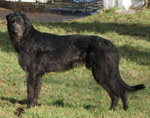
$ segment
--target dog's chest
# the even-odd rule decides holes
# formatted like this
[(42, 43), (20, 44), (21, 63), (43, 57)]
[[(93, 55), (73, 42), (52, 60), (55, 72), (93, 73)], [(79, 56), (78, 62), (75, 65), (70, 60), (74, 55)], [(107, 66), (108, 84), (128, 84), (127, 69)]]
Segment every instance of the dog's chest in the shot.
[(30, 56), (26, 53), (19, 53), (18, 56), (18, 61), (23, 70), (27, 72), (28, 69), (30, 65)]

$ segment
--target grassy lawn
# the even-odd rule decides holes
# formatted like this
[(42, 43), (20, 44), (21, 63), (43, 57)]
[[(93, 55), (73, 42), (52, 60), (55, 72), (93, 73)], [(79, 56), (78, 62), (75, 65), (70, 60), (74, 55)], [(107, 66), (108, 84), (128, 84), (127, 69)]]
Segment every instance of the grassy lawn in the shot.
[(147, 88), (143, 90), (131, 93), (132, 92), (128, 92), (129, 108), (127, 111), (123, 111), (121, 99), (119, 102), (115, 110), (108, 110), (109, 106), (110, 108), (111, 101), (106, 91), (99, 85), (95, 81), (92, 76), (91, 72), (84, 67), (80, 67), (66, 72), (58, 73), (51, 73), (43, 75), (43, 81), (38, 106), (30, 109), (26, 109), (26, 104), (19, 104), (18, 101), (22, 100), (27, 101), (26, 88), (26, 80), (24, 71), (20, 67), (18, 63), (17, 57), (17, 53), (15, 53), (10, 42), (6, 25), (6, 21), (0, 21), (0, 118), (13, 118), (18, 117), (16, 114), (16, 110), (19, 106), (24, 109), (24, 113), (22, 113), (20, 117), (25, 118), (91, 118), (128, 118), (126, 117), (135, 118), (146, 118), (150, 117), (150, 49), (150, 8), (140, 11), (134, 14), (130, 14), (122, 15), (114, 14), (114, 9), (107, 11), (98, 13), (88, 17), (74, 20), (70, 21), (56, 22), (46, 23), (38, 23), (32, 22), (34, 27), (42, 32), (54, 33), (59, 35), (74, 34), (96, 35), (107, 39), (113, 42), (117, 47), (119, 51), (120, 55), (120, 69), (121, 75), (123, 80), (130, 85), (140, 84), (142, 83), (146, 84)]

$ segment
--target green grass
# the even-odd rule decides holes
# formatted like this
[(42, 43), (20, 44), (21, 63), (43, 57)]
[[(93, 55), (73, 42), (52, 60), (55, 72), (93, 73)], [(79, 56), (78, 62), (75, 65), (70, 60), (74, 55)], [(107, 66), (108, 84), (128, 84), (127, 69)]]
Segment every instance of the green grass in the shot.
[(23, 100), (27, 101), (26, 88), (26, 80), (24, 70), (23, 72), (18, 63), (17, 57), (17, 53), (15, 53), (10, 42), (6, 25), (6, 21), (0, 21), (0, 118), (13, 118), (17, 117), (16, 113), (16, 109), (19, 107), (23, 108), (26, 111), (19, 117), (26, 118), (56, 118), (54, 117), (63, 118), (74, 118), (78, 117), (83, 118), (128, 118), (126, 117), (135, 118), (146, 118), (150, 117), (150, 75), (150, 9), (143, 10), (138, 12), (134, 14), (130, 14), (122, 15), (114, 14), (114, 9), (112, 9), (107, 11), (98, 13), (88, 17), (74, 20), (72, 21), (55, 22), (47, 23), (38, 23), (32, 22), (34, 27), (42, 32), (54, 33), (59, 35), (80, 34), (91, 35), (95, 35), (103, 37), (113, 42), (117, 47), (119, 51), (120, 55), (120, 69), (121, 75), (124, 81), (130, 85), (133, 85), (142, 83), (146, 84), (147, 88), (143, 90), (131, 93), (132, 92), (128, 92), (129, 108), (127, 111), (123, 111), (121, 99), (119, 102), (115, 110), (108, 110), (111, 103), (110, 99), (106, 91), (94, 81), (91, 72), (84, 67), (80, 67), (66, 72), (58, 73), (51, 73), (43, 75), (43, 80), (39, 103), (36, 107), (30, 109), (26, 109), (26, 104), (19, 104), (18, 101)]

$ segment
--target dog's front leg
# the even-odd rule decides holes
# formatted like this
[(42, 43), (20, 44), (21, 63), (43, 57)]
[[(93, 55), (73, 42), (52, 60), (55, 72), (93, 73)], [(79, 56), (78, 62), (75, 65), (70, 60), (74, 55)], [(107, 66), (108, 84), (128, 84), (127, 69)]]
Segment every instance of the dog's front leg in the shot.
[(37, 103), (39, 96), (40, 91), (42, 82), (42, 75), (37, 74), (36, 77), (34, 89), (34, 97), (35, 103)]
[(38, 74), (37, 74), (33, 71), (31, 71), (27, 73), (27, 94), (28, 102), (27, 106), (28, 108), (33, 107), (35, 106), (38, 100), (39, 95), (42, 81), (42, 75)]
[(34, 97), (34, 88), (36, 77), (33, 72), (31, 72), (31, 71), (27, 73), (27, 96), (28, 102), (27, 107), (29, 108), (33, 106), (35, 106)]

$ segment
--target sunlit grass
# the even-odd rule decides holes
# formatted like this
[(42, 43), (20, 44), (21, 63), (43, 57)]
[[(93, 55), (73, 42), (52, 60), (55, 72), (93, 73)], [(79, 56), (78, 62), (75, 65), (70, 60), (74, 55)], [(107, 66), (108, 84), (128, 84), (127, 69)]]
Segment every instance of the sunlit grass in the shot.
[(105, 38), (113, 42), (117, 47), (119, 51), (120, 55), (120, 72), (123, 80), (130, 85), (140, 84), (142, 83), (146, 84), (147, 88), (143, 90), (132, 93), (128, 92), (129, 107), (128, 111), (124, 111), (122, 107), (122, 102), (120, 100), (115, 110), (108, 110), (111, 102), (109, 97), (106, 91), (100, 86), (96, 83), (92, 76), (91, 72), (84, 67), (80, 67), (66, 72), (52, 73), (48, 73), (43, 76), (43, 81), (40, 95), (40, 99), (38, 105), (34, 108), (26, 109), (26, 104), (19, 104), (18, 101), (21, 100), (27, 100), (26, 89), (26, 81), (25, 74), (20, 67), (18, 63), (17, 57), (17, 53), (15, 53), (10, 42), (5, 21), (0, 21), (0, 117), (7, 117), (11, 118), (17, 117), (16, 113), (16, 109), (19, 107), (23, 108), (25, 111), (20, 117), (27, 118), (33, 117), (46, 118), (53, 118), (57, 117), (62, 118), (71, 118), (76, 117), (85, 118), (89, 117), (90, 118), (119, 118), (123, 117), (124, 118), (129, 117), (134, 118), (146, 118), (150, 117), (150, 99), (149, 101), (150, 95), (150, 16), (149, 18), (150, 10), (148, 9), (138, 12), (134, 14), (130, 14), (122, 15), (114, 14), (114, 9), (111, 10), (100, 12), (91, 16), (70, 21), (57, 22), (45, 23), (38, 23), (32, 22), (34, 27), (42, 32), (53, 33), (60, 35), (78, 34), (93, 35), (97, 35)]

